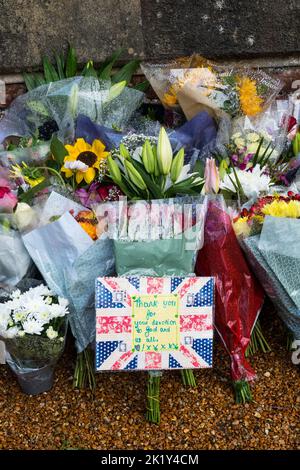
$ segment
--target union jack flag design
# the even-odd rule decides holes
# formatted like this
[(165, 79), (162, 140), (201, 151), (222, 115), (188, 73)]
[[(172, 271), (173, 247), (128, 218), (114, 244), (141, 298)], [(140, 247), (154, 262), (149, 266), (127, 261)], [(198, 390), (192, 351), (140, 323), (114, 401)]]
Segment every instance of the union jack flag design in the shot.
[[(115, 370), (146, 370), (207, 368), (212, 366), (213, 328), (214, 282), (213, 277), (166, 277), (162, 278), (131, 276), (127, 277), (101, 277), (96, 280), (96, 371)], [(177, 349), (173, 350), (141, 352), (133, 349), (133, 297), (140, 295), (154, 295), (177, 294), (178, 304), (179, 345)]]

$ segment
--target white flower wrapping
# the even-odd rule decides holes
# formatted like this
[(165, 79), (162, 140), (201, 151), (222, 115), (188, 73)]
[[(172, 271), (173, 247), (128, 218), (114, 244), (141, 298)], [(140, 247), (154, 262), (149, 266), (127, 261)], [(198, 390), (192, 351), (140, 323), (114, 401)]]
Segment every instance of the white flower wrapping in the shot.
[(66, 299), (54, 296), (48, 288), (44, 285), (40, 285), (30, 289), (23, 294), (17, 289), (12, 294), (10, 300), (0, 305), (0, 336), (5, 340), (20, 337), (27, 335), (37, 335), (46, 337), (50, 339), (56, 339), (59, 335), (59, 330), (64, 318), (68, 313), (68, 302)]

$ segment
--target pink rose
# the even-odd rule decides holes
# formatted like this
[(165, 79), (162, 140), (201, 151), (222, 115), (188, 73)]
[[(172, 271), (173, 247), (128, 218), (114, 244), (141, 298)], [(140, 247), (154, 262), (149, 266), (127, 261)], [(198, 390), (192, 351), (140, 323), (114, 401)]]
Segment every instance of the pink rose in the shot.
[(3, 210), (7, 211), (12, 212), (18, 201), (17, 197), (11, 192), (10, 186), (8, 181), (3, 178), (0, 178), (0, 211)]

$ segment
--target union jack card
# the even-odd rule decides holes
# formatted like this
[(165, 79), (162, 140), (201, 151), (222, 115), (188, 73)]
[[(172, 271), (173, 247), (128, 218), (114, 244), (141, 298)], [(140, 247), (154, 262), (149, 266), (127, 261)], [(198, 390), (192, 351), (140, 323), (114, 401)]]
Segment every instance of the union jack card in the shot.
[(210, 277), (166, 277), (162, 278), (131, 276), (127, 277), (101, 277), (96, 280), (96, 371), (115, 370), (146, 370), (207, 368), (212, 366), (214, 285), (214, 279)]

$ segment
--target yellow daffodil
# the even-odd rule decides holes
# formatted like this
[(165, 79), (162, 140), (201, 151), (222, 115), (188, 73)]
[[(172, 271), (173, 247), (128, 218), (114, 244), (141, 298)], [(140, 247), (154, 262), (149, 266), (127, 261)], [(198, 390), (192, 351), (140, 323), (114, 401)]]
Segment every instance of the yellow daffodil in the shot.
[(288, 202), (280, 200), (275, 200), (269, 204), (265, 205), (262, 210), (263, 214), (276, 217), (299, 218), (300, 218), (300, 201), (292, 200)]
[(75, 145), (64, 145), (68, 153), (64, 160), (64, 164), (61, 170), (68, 179), (74, 175), (76, 175), (76, 183), (79, 184), (84, 180), (89, 185), (95, 178), (98, 172), (103, 171), (103, 167), (106, 167), (106, 162), (109, 152), (105, 151), (105, 145), (99, 140), (94, 140), (92, 145), (88, 144), (83, 138), (76, 139)]
[(263, 99), (259, 96), (257, 92), (256, 81), (251, 79), (248, 77), (241, 77), (238, 81), (238, 89), (241, 108), (243, 113), (248, 116), (253, 116), (261, 112), (262, 110)]

